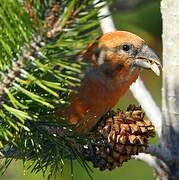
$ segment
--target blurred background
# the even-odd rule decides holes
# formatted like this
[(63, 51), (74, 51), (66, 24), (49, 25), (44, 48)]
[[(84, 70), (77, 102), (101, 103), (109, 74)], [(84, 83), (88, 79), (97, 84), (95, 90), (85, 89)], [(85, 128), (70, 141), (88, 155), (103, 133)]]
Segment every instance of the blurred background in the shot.
[[(162, 27), (161, 23), (160, 4), (160, 0), (113, 0), (110, 6), (111, 11), (113, 16), (116, 27), (120, 30), (126, 30), (137, 34), (147, 41), (146, 42), (159, 54), (161, 58), (161, 35)], [(129, 180), (133, 179), (138, 180), (155, 180), (152, 169), (142, 162), (133, 160), (130, 160), (121, 167), (111, 171), (100, 172), (99, 170), (92, 169), (93, 171), (92, 175), (95, 180), (106, 180), (110, 178), (113, 180), (118, 180), (120, 179)], [(25, 171), (23, 167), (22, 162), (18, 161), (14, 161), (11, 165), (6, 172), (5, 175), (0, 178), (2, 180), (44, 180), (42, 174), (31, 174), (29, 170)], [(156, 102), (160, 106), (161, 104), (161, 77), (156, 77), (152, 72), (148, 72), (144, 71), (141, 76)], [(73, 164), (74, 179), (79, 180), (90, 179), (86, 171), (75, 161)], [(137, 103), (129, 91), (116, 107), (117, 108), (125, 109), (128, 105), (133, 103), (137, 105)], [(65, 165), (64, 172), (55, 179), (62, 180), (71, 180), (70, 172), (71, 167), (69, 162), (66, 162)], [(151, 139), (151, 143), (156, 143), (158, 138), (153, 138), (155, 139)]]

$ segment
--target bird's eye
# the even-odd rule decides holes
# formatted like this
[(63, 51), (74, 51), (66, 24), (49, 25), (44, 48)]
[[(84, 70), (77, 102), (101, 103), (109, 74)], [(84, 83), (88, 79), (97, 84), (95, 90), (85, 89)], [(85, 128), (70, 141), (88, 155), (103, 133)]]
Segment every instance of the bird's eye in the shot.
[(129, 51), (130, 47), (129, 45), (125, 44), (122, 46), (122, 49), (125, 51)]

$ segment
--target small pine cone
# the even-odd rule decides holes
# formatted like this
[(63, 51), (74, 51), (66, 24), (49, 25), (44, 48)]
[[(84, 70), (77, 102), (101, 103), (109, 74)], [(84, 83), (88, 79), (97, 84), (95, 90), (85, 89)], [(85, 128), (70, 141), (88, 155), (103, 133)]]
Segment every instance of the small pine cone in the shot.
[(144, 151), (148, 144), (148, 138), (155, 135), (155, 131), (154, 127), (150, 121), (144, 118), (144, 114), (141, 109), (141, 107), (130, 105), (125, 113), (119, 109), (117, 113), (115, 113), (112, 110), (103, 116), (97, 126), (92, 133), (101, 135), (102, 141), (101, 141), (93, 147), (93, 158), (88, 158), (88, 160), (92, 161), (94, 166), (99, 168), (101, 170), (107, 169), (111, 170), (122, 165), (123, 163), (131, 158), (131, 155), (136, 155), (139, 153)]

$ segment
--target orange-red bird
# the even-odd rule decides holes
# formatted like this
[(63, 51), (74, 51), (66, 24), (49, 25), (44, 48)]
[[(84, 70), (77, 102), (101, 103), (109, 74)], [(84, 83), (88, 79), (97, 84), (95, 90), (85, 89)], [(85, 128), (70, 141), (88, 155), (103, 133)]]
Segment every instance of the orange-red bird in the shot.
[(141, 69), (143, 68), (148, 69), (152, 69), (158, 76), (160, 73), (159, 67), (160, 65), (159, 58), (150, 47), (146, 45), (145, 41), (138, 36), (129, 32), (123, 31), (117, 31), (104, 34), (104, 35), (96, 40), (93, 44), (89, 45), (87, 49), (83, 55), (84, 60), (87, 60), (91, 65), (89, 69), (85, 74), (77, 91), (77, 94), (73, 97), (72, 102), (65, 110), (63, 113), (69, 120), (70, 123), (76, 125), (76, 132), (81, 134), (90, 131), (104, 114), (116, 105), (121, 96), (129, 89), (129, 87), (137, 78)]

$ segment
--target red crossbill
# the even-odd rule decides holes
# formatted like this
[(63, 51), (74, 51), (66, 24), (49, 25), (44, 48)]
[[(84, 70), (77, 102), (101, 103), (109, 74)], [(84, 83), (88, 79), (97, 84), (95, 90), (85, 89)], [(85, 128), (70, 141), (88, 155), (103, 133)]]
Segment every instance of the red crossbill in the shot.
[[(89, 62), (90, 66), (89, 70), (85, 74), (81, 82), (80, 86), (77, 90), (77, 94), (73, 97), (70, 105), (63, 111), (63, 115), (65, 115), (69, 121), (70, 124), (76, 124), (76, 133), (85, 133), (91, 130), (102, 116), (108, 111), (116, 105), (119, 100), (129, 88), (130, 85), (136, 80), (140, 73), (141, 69), (152, 69), (158, 76), (160, 73), (159, 67), (160, 65), (159, 58), (150, 47), (146, 44), (144, 40), (138, 36), (129, 32), (123, 31), (117, 31), (104, 34), (93, 43), (88, 46), (86, 50), (83, 54), (83, 59)], [(60, 111), (58, 109), (57, 115)]]

